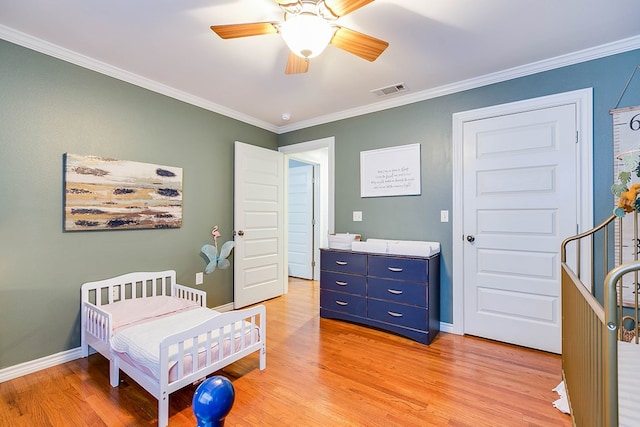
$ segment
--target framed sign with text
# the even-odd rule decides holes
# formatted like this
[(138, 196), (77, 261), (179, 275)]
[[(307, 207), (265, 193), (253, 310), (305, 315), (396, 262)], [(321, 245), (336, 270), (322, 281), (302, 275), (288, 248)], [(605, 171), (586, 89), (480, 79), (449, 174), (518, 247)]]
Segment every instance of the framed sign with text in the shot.
[(421, 195), (421, 166), (420, 143), (360, 152), (360, 165), (361, 197), (372, 197)]

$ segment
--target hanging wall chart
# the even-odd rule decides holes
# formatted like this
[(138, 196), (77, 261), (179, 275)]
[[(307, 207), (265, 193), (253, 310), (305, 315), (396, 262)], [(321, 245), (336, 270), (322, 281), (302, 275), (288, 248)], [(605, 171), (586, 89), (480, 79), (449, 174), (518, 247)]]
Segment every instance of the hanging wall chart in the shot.
[[(620, 174), (626, 172), (630, 178), (629, 182), (624, 183), (625, 188), (631, 188), (635, 184), (640, 184), (640, 179), (637, 168), (640, 164), (640, 106), (635, 106), (620, 108), (618, 106), (640, 66), (637, 66), (629, 78), (614, 108), (610, 111), (613, 121), (614, 183), (612, 189), (614, 196), (614, 213), (622, 218), (622, 227), (617, 220), (614, 226), (614, 247), (623, 249), (621, 254), (618, 250), (614, 251), (615, 257), (614, 261), (616, 265), (638, 259), (640, 252), (640, 244), (634, 237), (634, 214), (625, 215), (624, 211), (618, 207), (620, 197), (615, 187), (620, 185)], [(638, 285), (633, 283), (634, 279), (633, 275), (624, 275), (623, 280), (623, 304), (628, 305), (635, 305), (635, 291)]]

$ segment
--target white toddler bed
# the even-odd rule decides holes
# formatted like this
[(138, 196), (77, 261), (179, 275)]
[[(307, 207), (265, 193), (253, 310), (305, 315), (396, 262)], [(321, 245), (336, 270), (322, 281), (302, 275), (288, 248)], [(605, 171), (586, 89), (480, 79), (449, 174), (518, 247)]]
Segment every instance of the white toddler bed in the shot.
[(168, 426), (168, 402), (169, 394), (210, 374), (256, 351), (260, 353), (259, 367), (262, 371), (266, 366), (266, 308), (261, 305), (246, 309), (222, 313), (206, 308), (206, 292), (176, 284), (175, 270), (157, 272), (137, 272), (83, 284), (81, 294), (81, 341), (83, 358), (88, 356), (89, 346), (110, 360), (110, 385), (116, 387), (119, 383), (120, 368), (158, 400), (158, 427)]

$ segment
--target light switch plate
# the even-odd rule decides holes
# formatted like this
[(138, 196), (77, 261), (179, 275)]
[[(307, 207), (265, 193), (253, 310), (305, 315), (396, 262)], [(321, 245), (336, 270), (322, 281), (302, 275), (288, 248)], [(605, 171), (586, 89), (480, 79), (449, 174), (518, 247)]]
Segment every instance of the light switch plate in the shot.
[(196, 275), (195, 283), (196, 285), (200, 285), (203, 284), (203, 272), (197, 272)]
[(353, 221), (362, 221), (362, 211), (353, 211)]
[(448, 222), (449, 220), (449, 211), (447, 210), (441, 210), (441, 222)]

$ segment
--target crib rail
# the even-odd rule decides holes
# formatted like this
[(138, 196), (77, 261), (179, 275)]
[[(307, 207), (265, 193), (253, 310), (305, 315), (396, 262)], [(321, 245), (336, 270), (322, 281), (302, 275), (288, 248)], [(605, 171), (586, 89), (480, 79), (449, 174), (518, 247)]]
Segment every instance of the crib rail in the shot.
[[(584, 247), (583, 243), (587, 243), (588, 252), (593, 258), (596, 237), (601, 235), (603, 244), (603, 254), (604, 272), (609, 271), (610, 251), (610, 242), (609, 235), (616, 216), (612, 215), (600, 224), (592, 229), (568, 238), (564, 240), (561, 246), (561, 261), (563, 265), (567, 265), (567, 253), (572, 243), (575, 245), (575, 273), (579, 281), (584, 281), (584, 276), (581, 271), (582, 261), (582, 250)], [(585, 283), (590, 290), (594, 291), (595, 275), (595, 263), (592, 258), (589, 263), (590, 269), (590, 279), (589, 283)]]
[[(623, 220), (612, 215), (594, 229), (566, 239), (562, 244), (561, 253), (562, 291), (562, 368), (574, 426), (615, 427), (619, 426), (618, 397), (618, 349), (617, 342), (620, 337), (620, 328), (626, 315), (634, 319), (635, 339), (638, 343), (637, 325), (639, 309), (637, 287), (640, 264), (636, 250), (631, 262), (623, 263), (623, 233), (630, 231), (623, 229)], [(635, 304), (623, 301), (623, 277), (627, 274), (632, 274)], [(588, 276), (591, 280), (585, 280), (581, 267), (583, 263), (581, 248), (589, 251), (590, 258), (586, 263), (590, 270)], [(638, 214), (632, 214), (632, 233), (634, 245), (638, 243)], [(572, 244), (575, 254), (575, 272), (568, 264), (567, 253)], [(596, 241), (602, 242), (602, 252), (594, 252)], [(596, 258), (603, 262), (601, 270), (597, 270)]]

